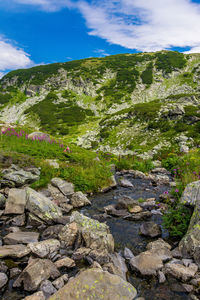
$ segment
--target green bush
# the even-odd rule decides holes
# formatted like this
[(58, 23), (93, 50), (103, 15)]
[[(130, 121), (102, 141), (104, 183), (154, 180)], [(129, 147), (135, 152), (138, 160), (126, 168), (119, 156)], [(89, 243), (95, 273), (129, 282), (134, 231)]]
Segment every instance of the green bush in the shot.
[(143, 121), (150, 121), (155, 119), (161, 107), (161, 103), (160, 103), (157, 101), (151, 101), (153, 102), (144, 103), (140, 103), (135, 105), (134, 108), (134, 115), (138, 118)]
[(141, 77), (143, 83), (148, 85), (152, 84), (153, 80), (153, 63), (149, 63), (145, 71), (142, 72)]
[(179, 204), (179, 205), (174, 208), (168, 209), (170, 210), (166, 212), (163, 217), (163, 224), (165, 228), (169, 231), (170, 236), (175, 237), (181, 238), (186, 234), (189, 224), (191, 217), (191, 211), (187, 208), (184, 206)]
[(161, 70), (165, 72), (166, 73), (170, 73), (176, 69), (182, 69), (186, 64), (186, 60), (184, 56), (184, 54), (177, 52), (169, 51), (165, 51), (167, 52), (159, 52), (155, 54), (156, 58), (156, 66), (158, 70)]

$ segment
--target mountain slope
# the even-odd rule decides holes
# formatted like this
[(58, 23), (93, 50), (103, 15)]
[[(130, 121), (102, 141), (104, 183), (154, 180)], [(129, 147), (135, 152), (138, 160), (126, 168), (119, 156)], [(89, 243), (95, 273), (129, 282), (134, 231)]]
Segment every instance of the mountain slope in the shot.
[(68, 62), (35, 67), (30, 69), (12, 71), (0, 80), (0, 120), (7, 123), (25, 124), (45, 131), (55, 135), (62, 135), (66, 140), (75, 142), (83, 147), (110, 151), (120, 154), (136, 153), (140, 154), (145, 153), (144, 157), (150, 157), (162, 147), (171, 147), (171, 144), (179, 146), (189, 145), (194, 146), (200, 143), (200, 54), (185, 55), (177, 52), (162, 51), (154, 53), (125, 54), (110, 56), (103, 58), (92, 58)]

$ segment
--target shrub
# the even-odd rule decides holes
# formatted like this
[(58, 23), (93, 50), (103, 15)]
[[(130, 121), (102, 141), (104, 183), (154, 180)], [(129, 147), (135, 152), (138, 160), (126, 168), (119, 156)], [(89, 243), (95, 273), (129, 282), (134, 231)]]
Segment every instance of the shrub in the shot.
[(178, 68), (178, 69), (182, 69), (186, 64), (186, 60), (184, 56), (184, 54), (178, 52), (168, 51), (166, 52), (159, 52), (155, 55), (157, 59), (156, 62), (156, 66), (158, 70), (161, 70), (165, 72), (166, 73), (170, 73), (174, 70)]
[(141, 77), (143, 83), (148, 85), (152, 84), (153, 80), (153, 63), (149, 63), (145, 71), (142, 72)]
[(169, 231), (171, 237), (178, 237), (180, 238), (184, 236), (187, 231), (191, 217), (191, 211), (187, 208), (184, 206), (179, 204), (179, 205), (174, 208), (168, 209), (170, 210), (166, 212), (163, 217), (163, 224), (165, 228)]

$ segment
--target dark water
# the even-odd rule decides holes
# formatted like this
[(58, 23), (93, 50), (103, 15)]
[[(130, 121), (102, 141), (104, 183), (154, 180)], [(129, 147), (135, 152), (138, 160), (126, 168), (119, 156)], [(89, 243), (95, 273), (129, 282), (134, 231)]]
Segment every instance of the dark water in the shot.
[[(153, 186), (149, 180), (134, 179), (128, 176), (123, 176), (133, 184), (133, 188), (124, 188), (119, 186), (115, 189), (103, 194), (98, 194), (92, 197), (91, 196), (92, 205), (82, 209), (82, 212), (89, 217), (97, 218), (104, 213), (104, 209), (103, 208), (108, 205), (117, 203), (117, 199), (123, 196), (128, 196), (136, 200), (140, 198), (146, 199), (153, 198), (159, 199), (159, 195), (165, 191), (169, 191), (169, 186), (163, 185), (157, 186)], [(141, 224), (146, 221), (131, 221), (120, 218), (112, 217), (106, 219), (106, 223), (110, 228), (110, 230), (114, 237), (116, 250), (119, 251), (127, 247), (131, 249), (134, 255), (137, 255), (146, 250), (146, 245), (153, 240), (139, 235), (139, 229)], [(127, 278), (136, 288), (138, 292), (138, 296), (142, 296), (147, 300), (185, 300), (190, 298), (186, 293), (176, 291), (180, 288), (180, 284), (173, 278), (168, 278), (167, 282), (163, 284), (159, 284), (157, 278), (142, 278), (137, 274), (129, 273)], [(168, 233), (162, 226), (162, 215), (154, 215), (147, 221), (154, 221), (162, 227), (162, 238), (169, 242), (169, 238)]]

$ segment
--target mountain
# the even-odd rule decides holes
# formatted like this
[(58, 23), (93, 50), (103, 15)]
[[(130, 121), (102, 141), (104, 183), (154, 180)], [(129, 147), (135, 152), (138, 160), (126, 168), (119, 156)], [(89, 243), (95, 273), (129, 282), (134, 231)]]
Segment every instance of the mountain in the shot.
[(0, 122), (24, 125), (42, 130), (56, 136), (62, 136), (64, 140), (74, 142), (83, 147), (112, 152), (116, 154), (136, 154), (145, 158), (151, 157), (162, 148), (182, 148), (182, 151), (187, 151), (187, 146), (192, 147), (200, 144), (200, 54), (185, 54), (169, 51), (162, 51), (154, 53), (123, 54), (98, 58), (91, 58), (61, 63), (39, 66), (27, 69), (13, 71), (4, 76), (0, 81)]

